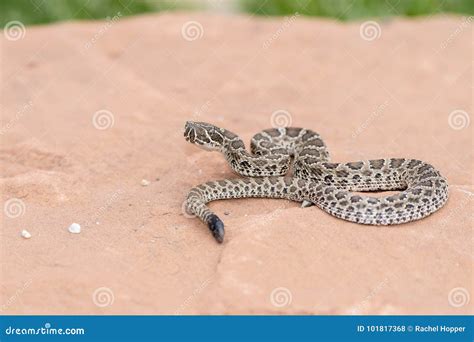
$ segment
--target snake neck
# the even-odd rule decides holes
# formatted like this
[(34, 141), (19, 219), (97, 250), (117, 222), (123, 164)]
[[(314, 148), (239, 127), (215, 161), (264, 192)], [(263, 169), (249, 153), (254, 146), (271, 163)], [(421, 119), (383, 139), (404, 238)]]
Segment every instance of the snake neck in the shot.
[(223, 152), (227, 161), (233, 170), (240, 175), (252, 177), (279, 176), (287, 174), (291, 164), (291, 157), (287, 155), (278, 155), (272, 154), (266, 155), (264, 159), (258, 155), (253, 155), (247, 152), (242, 142), (242, 146), (235, 144), (224, 147)]

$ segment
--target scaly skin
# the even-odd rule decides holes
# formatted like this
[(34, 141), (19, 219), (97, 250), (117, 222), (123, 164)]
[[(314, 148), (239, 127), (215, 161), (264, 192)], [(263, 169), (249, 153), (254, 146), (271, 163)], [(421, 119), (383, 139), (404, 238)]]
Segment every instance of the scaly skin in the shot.
[[(223, 153), (234, 171), (240, 174), (251, 177), (208, 182), (191, 189), (186, 202), (186, 209), (207, 223), (213, 235), (218, 242), (223, 242), (224, 234), (224, 223), (205, 205), (212, 200), (253, 197), (280, 198), (302, 202), (310, 202), (332, 215), (342, 219), (362, 224), (383, 225), (399, 224), (416, 220), (429, 215), (444, 205), (448, 197), (448, 186), (446, 181), (434, 167), (422, 161), (411, 159), (392, 158), (345, 163), (331, 163), (325, 144), (317, 133), (305, 129), (295, 128), (271, 129), (263, 131), (252, 138), (251, 148), (253, 155), (246, 152), (242, 142), (235, 133), (204, 123), (187, 122), (185, 130), (186, 140), (209, 149), (217, 150)], [(351, 193), (351, 191), (383, 191), (385, 190), (402, 190), (398, 194), (381, 197), (363, 196)], [(277, 177), (286, 173), (291, 167), (293, 171), (293, 176)]]

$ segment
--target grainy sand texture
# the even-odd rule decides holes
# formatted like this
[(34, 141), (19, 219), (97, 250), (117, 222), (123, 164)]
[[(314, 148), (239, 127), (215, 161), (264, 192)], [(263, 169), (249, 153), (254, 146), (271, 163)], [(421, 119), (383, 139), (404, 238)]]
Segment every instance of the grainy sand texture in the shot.
[[(472, 100), (472, 21), (460, 16), (439, 16), (379, 21), (369, 31), (362, 21), (346, 23), (300, 16), (274, 19), (194, 13), (166, 13), (100, 22), (68, 22), (44, 26), (27, 26), (21, 39), (8, 39), (5, 31), (1, 38), (1, 147), (0, 151), (2, 208), (0, 305), (3, 314), (472, 314), (473, 145)], [(299, 204), (283, 200), (249, 199), (214, 202), (210, 206), (226, 223), (225, 243), (217, 244), (203, 223), (182, 213), (182, 204), (190, 187), (206, 181), (235, 176), (220, 154), (203, 151), (183, 140), (183, 128), (186, 120), (210, 122), (238, 133), (247, 143), (257, 131), (280, 124), (311, 128), (323, 135), (334, 161), (345, 162), (386, 157), (418, 158), (436, 166), (451, 184), (448, 205), (426, 219), (399, 226), (387, 227), (363, 226), (337, 219), (315, 207), (302, 209)], [(67, 229), (75, 222), (82, 227), (77, 235)], [(22, 237), (22, 229), (32, 234), (30, 238)]]

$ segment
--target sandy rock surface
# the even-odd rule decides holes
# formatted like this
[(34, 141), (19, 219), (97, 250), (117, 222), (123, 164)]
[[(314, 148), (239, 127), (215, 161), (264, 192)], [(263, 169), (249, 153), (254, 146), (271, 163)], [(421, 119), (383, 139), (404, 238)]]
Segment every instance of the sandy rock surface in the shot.
[[(472, 104), (472, 26), (459, 16), (381, 21), (377, 38), (361, 37), (360, 22), (340, 23), (330, 20), (299, 17), (290, 19), (184, 13), (142, 16), (113, 22), (74, 22), (26, 28), (25, 38), (13, 42), (1, 37), (1, 148), (0, 152), (2, 205), (0, 306), (3, 314), (472, 314), (472, 208), (473, 201)], [(334, 161), (352, 161), (385, 157), (402, 157), (422, 159), (438, 167), (451, 185), (448, 205), (424, 220), (394, 227), (363, 226), (339, 220), (314, 207), (304, 209), (286, 200), (250, 199), (217, 202), (210, 205), (226, 223), (225, 243), (219, 246), (199, 219), (185, 217), (181, 208), (188, 189), (201, 182), (235, 176), (220, 155), (201, 150), (182, 139), (185, 120), (209, 121), (238, 133), (247, 142), (255, 132), (281, 122), (314, 129), (325, 139)], [(81, 225), (81, 234), (70, 234), (66, 228), (74, 221)], [(197, 34), (182, 29), (195, 20)], [(30, 239), (21, 238), (23, 228), (32, 234)]]

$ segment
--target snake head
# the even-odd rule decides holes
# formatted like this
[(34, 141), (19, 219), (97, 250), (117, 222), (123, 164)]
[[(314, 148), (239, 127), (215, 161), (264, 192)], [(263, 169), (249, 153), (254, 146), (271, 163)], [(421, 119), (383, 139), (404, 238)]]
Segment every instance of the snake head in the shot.
[(220, 151), (223, 147), (224, 143), (224, 136), (225, 130), (211, 124), (203, 122), (199, 122), (187, 121), (185, 125), (184, 136), (186, 140), (192, 143), (197, 145), (202, 148), (208, 150), (216, 150)]

